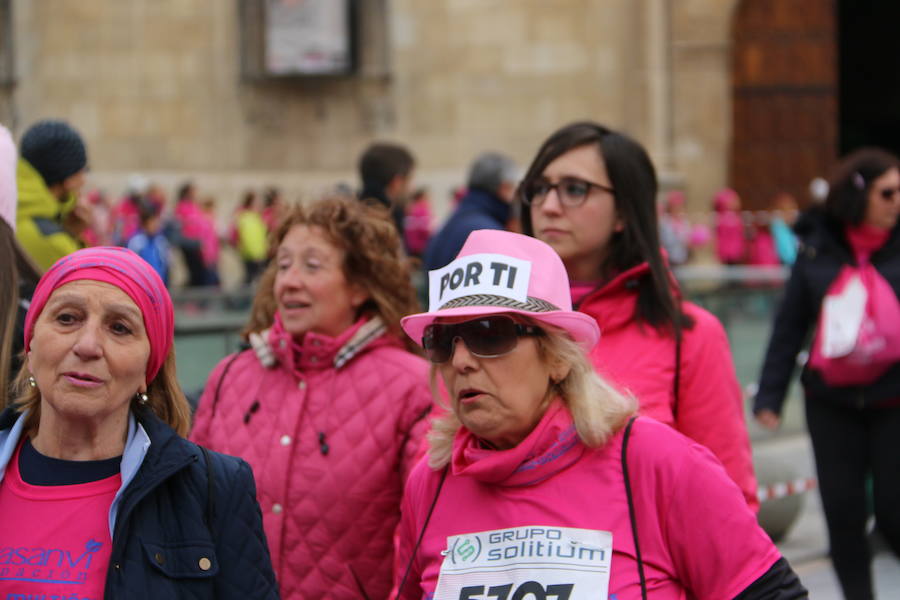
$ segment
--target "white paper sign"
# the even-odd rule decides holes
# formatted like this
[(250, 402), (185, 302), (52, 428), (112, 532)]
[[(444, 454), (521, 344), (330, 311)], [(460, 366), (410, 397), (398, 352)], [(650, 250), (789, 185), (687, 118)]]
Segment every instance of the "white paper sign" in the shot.
[(530, 277), (531, 262), (503, 255), (486, 253), (470, 255), (458, 258), (443, 268), (429, 272), (429, 312), (436, 311), (447, 302), (461, 297), (479, 294), (497, 295), (509, 298), (523, 303), (527, 301), (527, 294)]
[(612, 536), (611, 532), (562, 527), (527, 526), (474, 533), (448, 537), (448, 543), (433, 600), (594, 600), (607, 598), (612, 554)]
[(865, 314), (868, 292), (859, 277), (855, 276), (848, 281), (840, 294), (827, 296), (823, 301), (822, 336), (821, 353), (824, 358), (835, 358), (845, 356), (851, 353), (855, 348)]

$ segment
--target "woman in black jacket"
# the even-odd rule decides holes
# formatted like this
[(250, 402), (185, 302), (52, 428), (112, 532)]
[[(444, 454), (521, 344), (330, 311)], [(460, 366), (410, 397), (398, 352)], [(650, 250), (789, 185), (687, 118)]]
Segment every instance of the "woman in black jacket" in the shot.
[(189, 427), (189, 407), (177, 383), (173, 345), (173, 305), (159, 276), (133, 252), (123, 248), (89, 248), (60, 259), (39, 280), (24, 324), (25, 362), (17, 378), (15, 400), (0, 416), (0, 597), (46, 597), (126, 599), (278, 598), (250, 467), (239, 459), (206, 451), (183, 438)]
[[(897, 157), (877, 149), (861, 149), (846, 157), (836, 169), (825, 204), (802, 215), (795, 228), (802, 244), (776, 317), (753, 409), (758, 421), (772, 430), (779, 426), (782, 405), (798, 354), (818, 320), (824, 296), (845, 265), (858, 266), (867, 260), (889, 284), (895, 296), (900, 296), (900, 174)], [(870, 550), (866, 538), (867, 506), (866, 479), (872, 475), (876, 521), (895, 553), (900, 554), (900, 454), (896, 446), (900, 433), (900, 363), (893, 363), (880, 375), (860, 385), (832, 385), (826, 382), (829, 374), (807, 363), (801, 376), (805, 394), (807, 423), (815, 454), (820, 491), (828, 527), (832, 560), (846, 598), (852, 599), (873, 599)]]

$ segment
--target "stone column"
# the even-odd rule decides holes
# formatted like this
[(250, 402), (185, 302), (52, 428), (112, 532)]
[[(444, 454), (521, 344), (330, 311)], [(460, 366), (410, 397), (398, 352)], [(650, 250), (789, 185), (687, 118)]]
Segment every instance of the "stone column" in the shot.
[(672, 91), (671, 22), (671, 0), (645, 0), (644, 19), (647, 89), (647, 112), (649, 119), (649, 136), (645, 143), (654, 154), (657, 168), (660, 172), (670, 170), (673, 166), (673, 129), (674, 99)]

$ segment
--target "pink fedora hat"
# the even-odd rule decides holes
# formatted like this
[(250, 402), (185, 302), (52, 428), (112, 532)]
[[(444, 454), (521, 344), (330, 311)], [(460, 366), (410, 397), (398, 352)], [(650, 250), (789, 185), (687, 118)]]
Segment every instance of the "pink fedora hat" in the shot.
[(520, 314), (564, 330), (588, 351), (595, 345), (600, 335), (599, 327), (593, 317), (572, 310), (567, 272), (560, 258), (550, 246), (539, 240), (524, 235), (498, 230), (477, 230), (470, 234), (455, 260), (446, 266), (429, 273), (429, 312), (410, 315), (401, 320), (402, 328), (415, 342), (421, 345), (424, 329), (437, 318), (463, 316), (475, 317), (500, 313)]

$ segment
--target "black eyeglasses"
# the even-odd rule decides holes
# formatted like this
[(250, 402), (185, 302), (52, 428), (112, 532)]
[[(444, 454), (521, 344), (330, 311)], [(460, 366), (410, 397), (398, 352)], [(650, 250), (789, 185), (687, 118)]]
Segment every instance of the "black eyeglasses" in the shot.
[(457, 337), (462, 339), (470, 353), (481, 358), (493, 358), (507, 354), (515, 349), (519, 337), (529, 335), (539, 335), (544, 332), (538, 327), (517, 323), (509, 316), (490, 316), (463, 322), (450, 324), (432, 323), (425, 328), (422, 342), (427, 358), (433, 363), (438, 364), (446, 362), (452, 358)]
[(611, 194), (615, 193), (614, 188), (572, 177), (565, 177), (556, 183), (551, 183), (545, 180), (537, 180), (525, 186), (523, 196), (523, 203), (530, 206), (541, 206), (551, 190), (555, 190), (562, 206), (569, 207), (577, 207), (584, 203), (588, 197), (592, 188), (596, 188)]
[(882, 199), (888, 201), (893, 201), (896, 196), (900, 193), (900, 187), (896, 188), (886, 188), (879, 191), (879, 193)]

